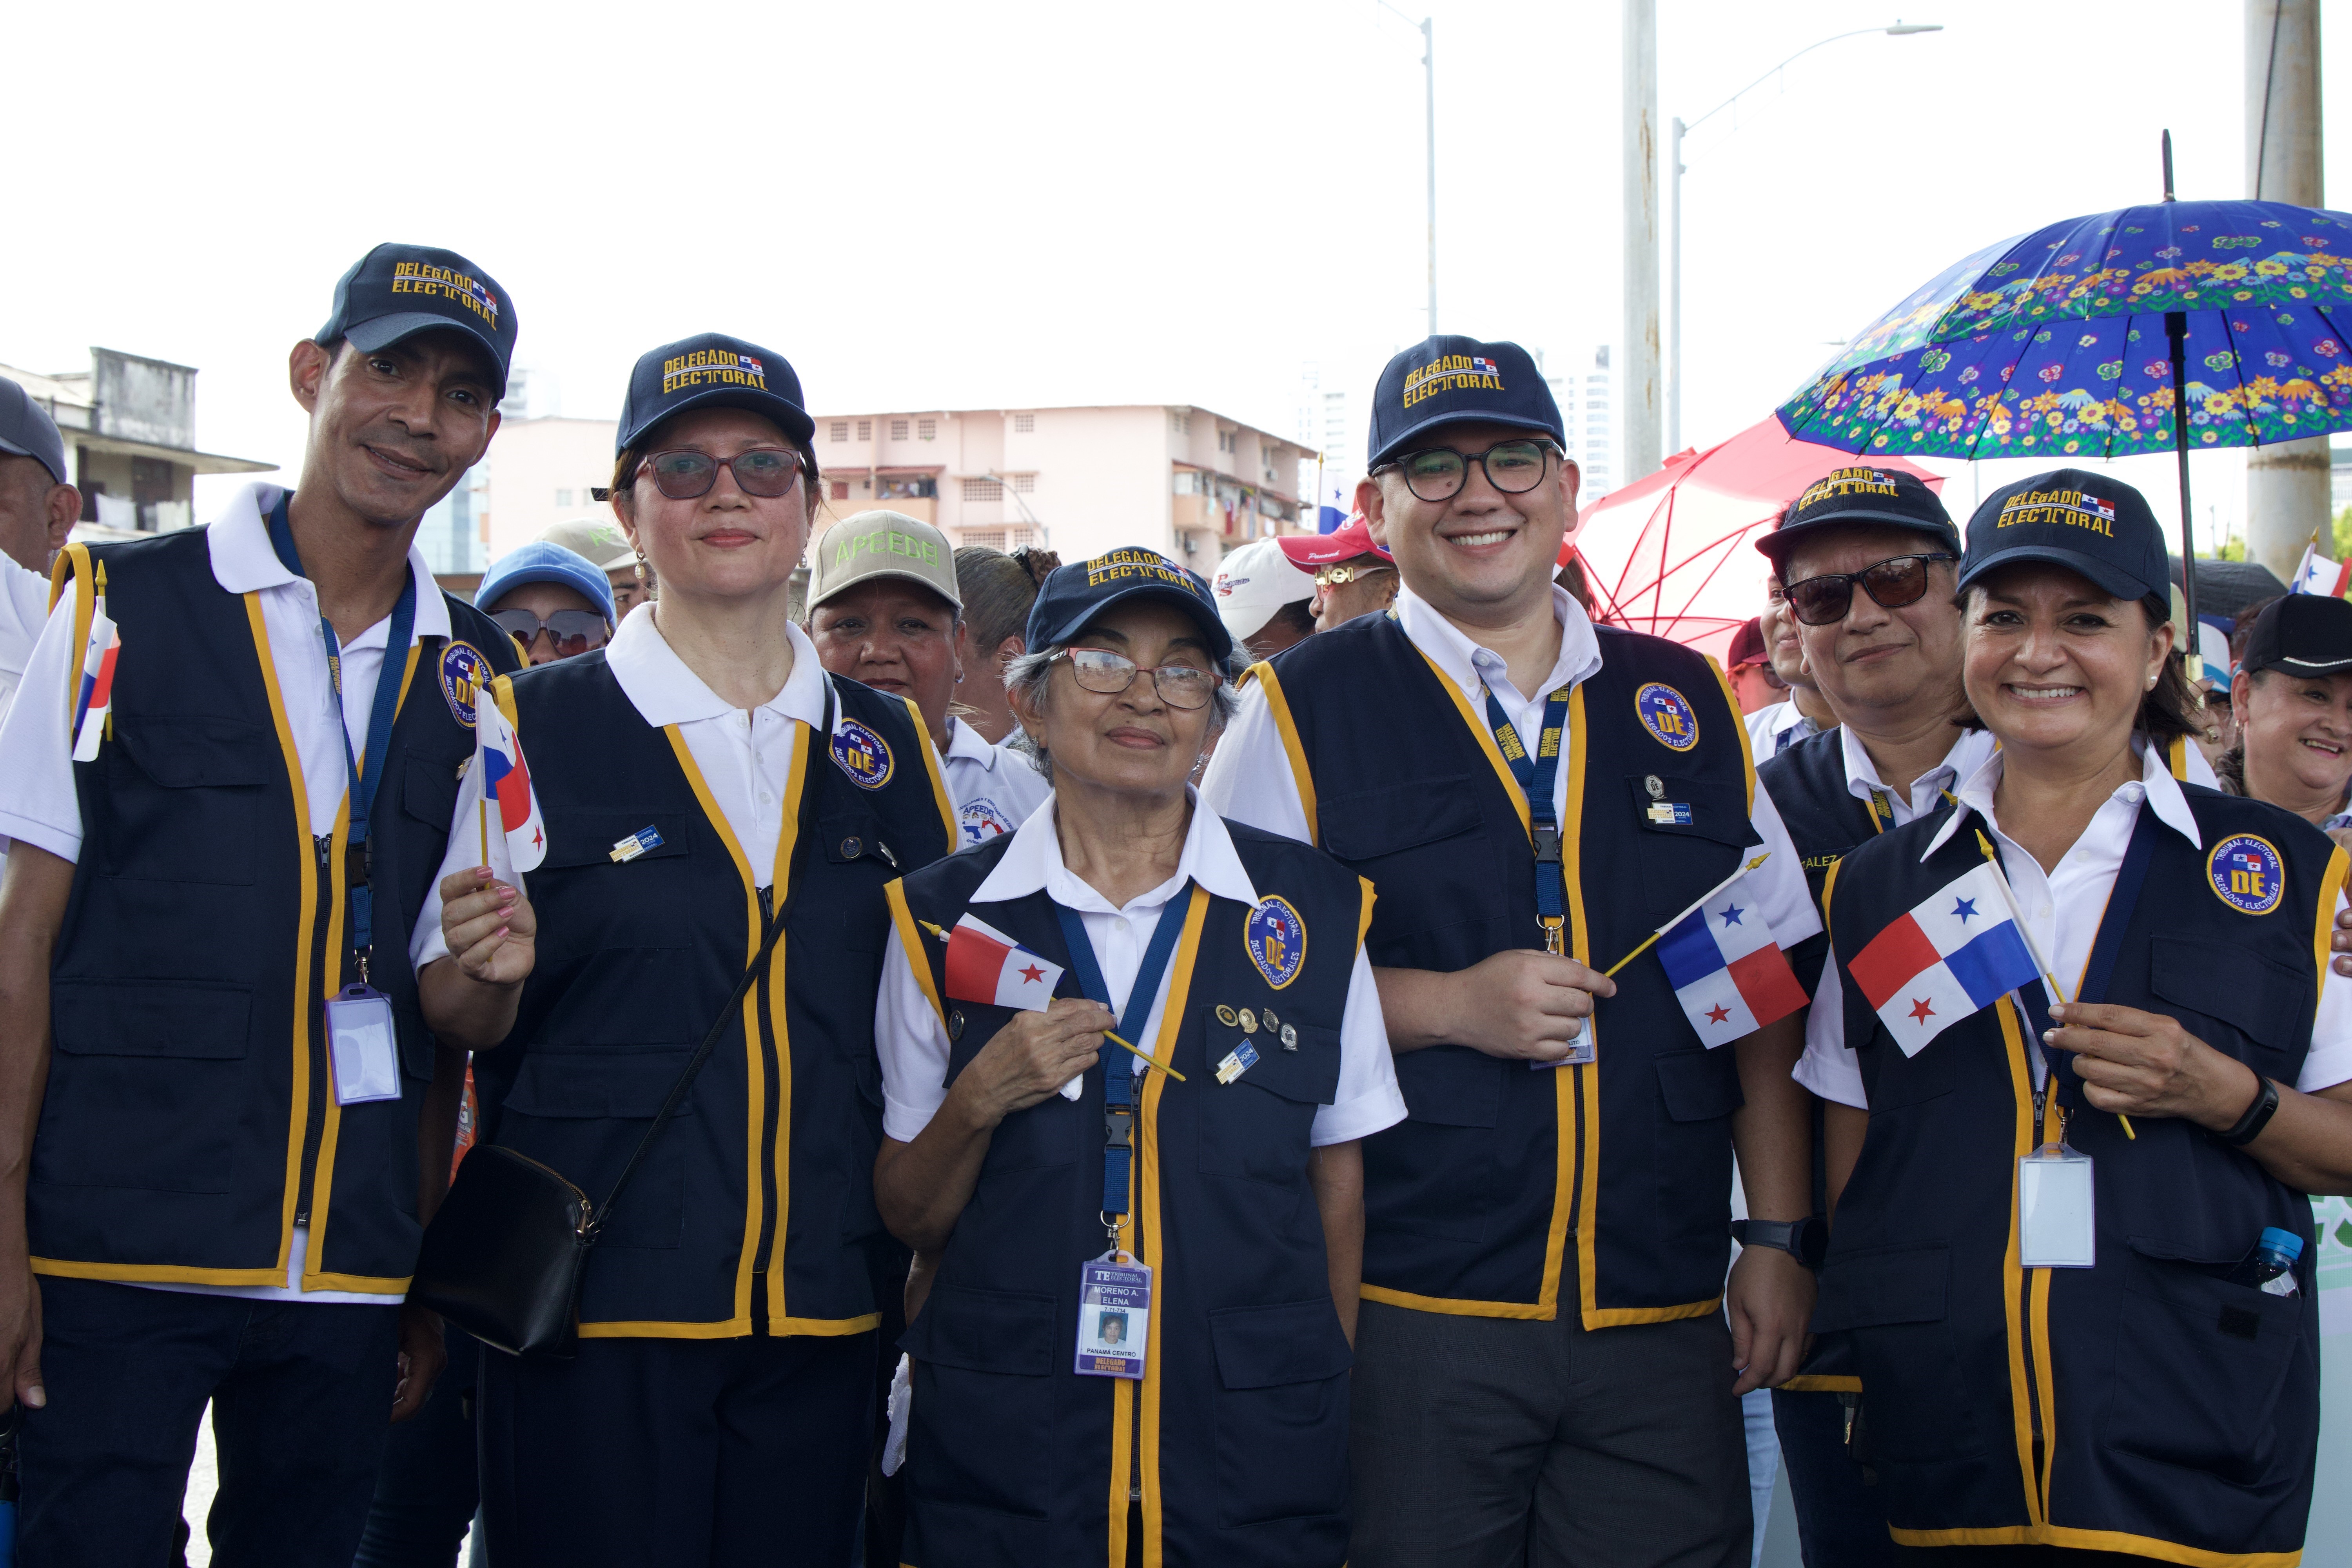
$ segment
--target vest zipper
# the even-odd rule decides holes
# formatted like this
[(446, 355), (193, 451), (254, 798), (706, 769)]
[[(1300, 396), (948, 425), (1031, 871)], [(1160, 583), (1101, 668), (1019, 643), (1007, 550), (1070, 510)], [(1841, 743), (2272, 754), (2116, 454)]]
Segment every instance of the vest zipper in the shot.
[[(782, 1097), (779, 1073), (783, 1069), (771, 1023), (772, 952), (757, 981), (754, 993), (757, 1017), (757, 1040), (749, 1042), (760, 1054), (765, 1088), (760, 1122), (761, 1195), (770, 1218), (760, 1234), (753, 1262), (751, 1324), (752, 1334), (762, 1335), (773, 1332), (768, 1307), (768, 1275), (782, 1265), (777, 1248), (787, 1217), (781, 1210), (775, 1160), (775, 1147)], [(774, 920), (774, 889), (772, 884), (758, 889), (762, 925), (755, 936), (764, 936), (767, 925)]]
[[(323, 1133), (322, 1096), (330, 1068), (324, 1040), (325, 1017), (322, 1007), (317, 1006), (312, 996), (307, 994), (297, 1001), (315, 1019), (315, 1026), (309, 1030), (309, 1084), (303, 1111), (302, 1145), (295, 1224), (309, 1226), (315, 1187), (316, 1163)], [(334, 894), (331, 874), (331, 837), (314, 837), (317, 865), (317, 899), (309, 936), (313, 961), (323, 995), (338, 988), (328, 984), (325, 965), (332, 956), (325, 952), (325, 932)], [(314, 1245), (309, 1265), (315, 1269), (318, 1255)]]
[[(1133, 1255), (1139, 1263), (1144, 1253), (1140, 1197), (1142, 1173), (1139, 1162), (1143, 1148), (1142, 1121), (1147, 1112), (1145, 1079), (1135, 1078), (1135, 1100), (1130, 1136), (1130, 1232)], [(1140, 1511), (1143, 1497), (1141, 1479), (1144, 1442), (1144, 1382), (1139, 1379), (1133, 1390), (1129, 1499), (1135, 1530), (1142, 1529)], [(1150, 1355), (1147, 1331), (1147, 1377), (1157, 1374)], [(1172, 906), (1162, 913), (1162, 919), (1177, 918), (1181, 911)], [(1122, 1070), (1127, 1064), (1117, 1064)]]

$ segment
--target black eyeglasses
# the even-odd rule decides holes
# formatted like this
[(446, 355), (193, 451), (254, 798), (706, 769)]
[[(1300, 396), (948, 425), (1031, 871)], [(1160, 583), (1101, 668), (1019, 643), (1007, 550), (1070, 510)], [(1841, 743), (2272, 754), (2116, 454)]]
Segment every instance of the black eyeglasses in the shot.
[[(1080, 688), (1098, 694), (1116, 695), (1129, 690), (1141, 667), (1132, 660), (1106, 649), (1075, 647), (1062, 649), (1052, 657), (1067, 660)], [(1186, 665), (1168, 665), (1150, 670), (1157, 695), (1172, 708), (1190, 710), (1206, 706), (1222, 679), (1213, 669)]]
[(668, 499), (697, 499), (709, 493), (715, 485), (719, 470), (723, 467), (732, 473), (736, 485), (747, 495), (771, 499), (787, 494), (802, 469), (801, 455), (779, 448), (755, 448), (723, 460), (691, 449), (652, 453), (646, 460), (660, 493)]
[(528, 650), (543, 628), (547, 632), (558, 657), (573, 657), (604, 645), (608, 627), (603, 616), (595, 611), (567, 609), (554, 611), (543, 620), (530, 610), (517, 608), (493, 612), (491, 618)]
[(1921, 600), (1927, 590), (1930, 563), (1955, 561), (1949, 553), (1927, 553), (1887, 558), (1854, 573), (1817, 576), (1785, 585), (1782, 594), (1798, 621), (1810, 626), (1830, 625), (1843, 619), (1851, 608), (1853, 587), (1859, 584), (1877, 605), (1889, 610), (1907, 606)]
[(1467, 454), (1442, 447), (1406, 454), (1373, 470), (1393, 468), (1402, 471), (1412, 492), (1425, 502), (1449, 500), (1462, 489), (1470, 464), (1478, 464), (1492, 487), (1500, 493), (1519, 494), (1534, 489), (1546, 475), (1549, 453), (1558, 449), (1549, 441), (1525, 439), (1502, 442), (1480, 453)]

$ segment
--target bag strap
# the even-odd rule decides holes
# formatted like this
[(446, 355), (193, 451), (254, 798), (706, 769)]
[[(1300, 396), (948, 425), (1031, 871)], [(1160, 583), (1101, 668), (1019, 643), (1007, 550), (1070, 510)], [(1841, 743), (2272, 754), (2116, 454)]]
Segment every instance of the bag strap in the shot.
[(798, 829), (787, 873), (788, 884), (783, 900), (770, 918), (756, 953), (676, 1081), (604, 1199), (582, 1231), (583, 1239), (593, 1239), (601, 1230), (651, 1147), (686, 1096), (719, 1043), (740, 1018), (740, 1007), (765, 968), (801, 889), (803, 866), (814, 831), (820, 768), (827, 759), (836, 717), (836, 692), (829, 673), (825, 677), (823, 728), (807, 738), (813, 752), (806, 761)]

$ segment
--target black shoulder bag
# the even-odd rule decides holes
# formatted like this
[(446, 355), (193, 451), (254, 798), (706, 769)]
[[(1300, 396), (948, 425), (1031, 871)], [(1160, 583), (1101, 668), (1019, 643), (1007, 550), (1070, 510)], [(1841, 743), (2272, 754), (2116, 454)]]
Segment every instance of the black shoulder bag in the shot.
[(425, 1235), (407, 1299), (441, 1314), (491, 1347), (517, 1355), (551, 1359), (568, 1358), (576, 1349), (577, 1305), (583, 1273), (599, 1235), (649, 1150), (691, 1088), (716, 1047), (740, 1021), (741, 1003), (765, 967), (801, 888), (803, 864), (814, 831), (820, 766), (827, 763), (835, 711), (835, 689), (827, 678), (824, 728), (807, 739), (817, 750), (807, 759), (799, 824), (784, 900), (767, 923), (757, 953), (680, 1074), (601, 1205), (594, 1205), (578, 1186), (548, 1165), (496, 1143), (471, 1149)]

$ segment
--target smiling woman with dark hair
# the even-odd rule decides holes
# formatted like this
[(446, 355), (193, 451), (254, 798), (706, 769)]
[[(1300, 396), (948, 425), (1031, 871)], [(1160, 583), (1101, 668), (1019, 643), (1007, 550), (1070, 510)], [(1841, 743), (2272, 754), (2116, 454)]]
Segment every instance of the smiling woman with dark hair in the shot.
[(2352, 816), (2347, 816), (2347, 788), (2352, 788), (2352, 602), (2318, 595), (2288, 595), (2270, 601), (2252, 622), (2230, 693), (2240, 740), (2219, 768), (2246, 795), (2281, 806), (2336, 835), (2340, 844), (2352, 839)]
[(912, 1405), (905, 1561), (923, 1568), (1003, 1563), (1160, 1563), (1173, 1568), (1335, 1568), (1347, 1555), (1348, 1384), (1362, 1228), (1360, 1139), (1403, 1116), (1362, 937), (1371, 889), (1319, 851), (1223, 821), (1196, 803), (1189, 774), (1231, 710), (1231, 637), (1198, 575), (1137, 548), (1057, 569), (1045, 583), (1007, 680), (1013, 709), (1054, 786), (1053, 799), (1011, 833), (891, 886), (897, 930), (874, 1019), (887, 1103), (876, 1194), (889, 1228), (916, 1251), (928, 1296), (911, 1304)]

